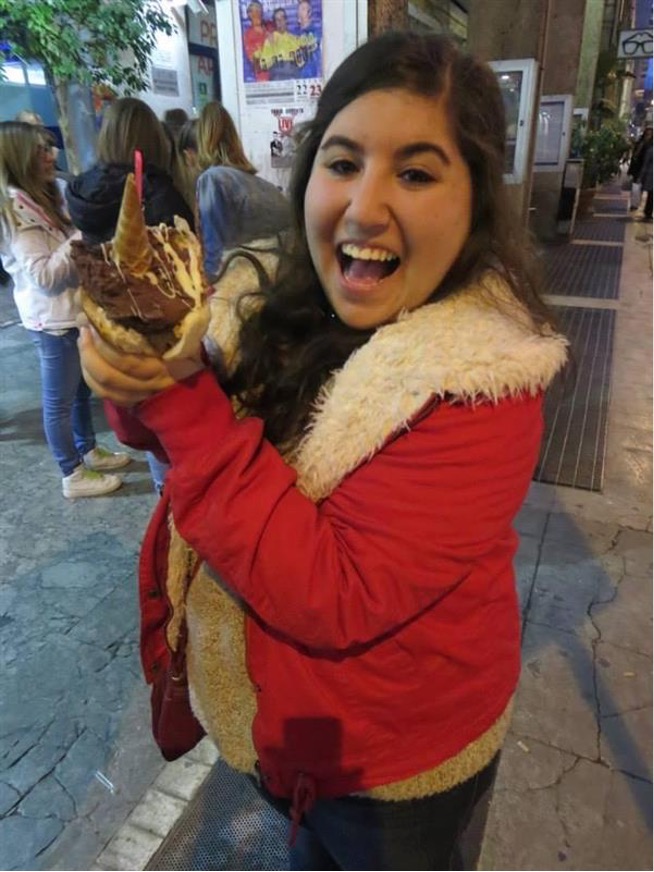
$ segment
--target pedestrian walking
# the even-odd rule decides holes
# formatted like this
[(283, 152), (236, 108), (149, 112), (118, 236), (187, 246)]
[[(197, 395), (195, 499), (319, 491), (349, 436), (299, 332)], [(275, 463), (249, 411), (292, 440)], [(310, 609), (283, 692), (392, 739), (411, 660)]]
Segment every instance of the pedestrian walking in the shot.
[(651, 138), (642, 151), (641, 169), (637, 178), (642, 190), (646, 195), (643, 213), (643, 220), (648, 221), (652, 221), (653, 211), (653, 202), (652, 198), (653, 184), (653, 143)]
[[(646, 155), (649, 148), (649, 162), (651, 165), (651, 150), (654, 129), (650, 126), (644, 128), (644, 130), (640, 138), (634, 145), (627, 172), (632, 181), (631, 190), (630, 207), (630, 211), (636, 211), (639, 207), (642, 200), (642, 195), (645, 190), (640, 179), (644, 169), (647, 177)], [(651, 214), (651, 197), (650, 199), (650, 216)]]

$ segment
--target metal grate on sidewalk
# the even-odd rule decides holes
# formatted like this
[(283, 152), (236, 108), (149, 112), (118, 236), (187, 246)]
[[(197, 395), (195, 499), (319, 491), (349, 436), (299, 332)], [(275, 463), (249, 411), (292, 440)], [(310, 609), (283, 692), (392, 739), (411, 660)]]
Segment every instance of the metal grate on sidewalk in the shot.
[(571, 307), (563, 307), (555, 309), (562, 329), (570, 339), (572, 363), (567, 375), (556, 380), (547, 392), (544, 411), (545, 419), (545, 432), (539, 463), (533, 478), (538, 481), (596, 491), (602, 491), (606, 448), (606, 438), (610, 392), (610, 380), (615, 314), (615, 310)]
[(574, 240), (584, 240), (602, 242), (624, 242), (627, 221), (623, 218), (599, 220), (593, 218), (576, 222), (573, 235)]
[(249, 779), (229, 768), (223, 761), (219, 760), (160, 847), (147, 863), (146, 870), (245, 870), (289, 870), (288, 844), (289, 822), (261, 797)]
[(596, 213), (604, 214), (627, 215), (628, 211), (628, 204), (627, 200), (623, 195), (617, 196), (618, 195), (605, 196), (599, 195), (594, 199), (593, 208)]
[[(546, 282), (549, 293), (557, 295), (563, 295), (601, 299), (618, 299), (620, 273), (622, 262), (622, 248), (617, 246), (591, 245), (573, 245), (567, 244), (545, 248), (542, 255), (545, 268)], [(604, 224), (604, 220), (597, 223)]]

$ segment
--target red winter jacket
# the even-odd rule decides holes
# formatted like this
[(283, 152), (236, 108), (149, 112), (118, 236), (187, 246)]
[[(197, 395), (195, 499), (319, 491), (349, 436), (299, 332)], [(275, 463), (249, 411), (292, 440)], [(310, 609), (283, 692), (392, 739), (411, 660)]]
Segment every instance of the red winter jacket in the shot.
[[(294, 489), (295, 473), (262, 437), (260, 421), (235, 421), (228, 401), (208, 373), (143, 403), (142, 419), (158, 432), (173, 465), (168, 484), (177, 526), (184, 537), (248, 604), (256, 617), (248, 620), (249, 674), (259, 693), (254, 743), (270, 790), (288, 795), (298, 772), (310, 772), (336, 795), (400, 780), (445, 761), (489, 728), (504, 711), (516, 686), (519, 670), (519, 618), (512, 564), (517, 539), (510, 525), (525, 495), (536, 462), (541, 434), (541, 399), (523, 397), (475, 407), (442, 403), (352, 474), (318, 507)], [(157, 556), (164, 566), (167, 534), (163, 501), (147, 534), (141, 569), (144, 624), (143, 659), (147, 674), (167, 650), (160, 634), (151, 632), (168, 614), (160, 599), (149, 597)]]
[[(262, 423), (254, 418), (239, 420), (210, 372), (201, 373), (142, 403), (137, 413), (144, 426), (156, 433), (172, 464), (167, 483), (176, 529), (221, 580), (196, 579), (208, 596), (225, 586), (244, 609), (248, 692), (253, 689), (253, 749), (270, 792), (289, 797), (301, 778), (309, 777), (319, 795), (331, 796), (411, 784), (410, 792), (395, 790), (394, 798), (443, 790), (485, 766), (502, 741), (493, 731), (509, 705), (519, 674), (520, 624), (512, 561), (518, 541), (511, 524), (527, 491), (537, 458), (542, 429), (541, 390), (565, 362), (565, 339), (556, 335), (537, 336), (526, 322), (487, 305), (474, 288), (381, 328), (336, 376), (291, 467), (262, 436)], [(147, 676), (167, 652), (161, 633), (167, 610), (156, 594), (166, 570), (166, 504), (162, 502), (148, 531), (142, 557), (143, 659)], [(217, 638), (223, 651), (231, 644), (220, 623), (209, 618), (210, 597), (196, 600), (188, 638), (198, 664), (206, 660)], [(198, 672), (196, 703), (208, 729), (240, 714), (212, 700), (211, 687)], [(129, 432), (117, 422), (119, 438), (129, 443)]]

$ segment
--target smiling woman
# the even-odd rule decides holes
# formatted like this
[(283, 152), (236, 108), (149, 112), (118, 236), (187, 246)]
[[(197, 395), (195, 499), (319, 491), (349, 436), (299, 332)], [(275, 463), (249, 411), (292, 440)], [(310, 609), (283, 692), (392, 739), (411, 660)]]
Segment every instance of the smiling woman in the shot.
[(168, 491), (146, 535), (141, 566), (143, 660), (149, 682), (165, 663), (166, 645), (176, 646), (187, 567), (199, 556), (204, 564), (189, 586), (186, 602), (189, 681), (196, 714), (230, 766), (258, 775), (262, 793), (290, 816), (292, 869), (462, 869), (459, 839), (479, 798), (492, 782), (520, 670), (520, 622), (512, 563), (517, 538), (511, 525), (530, 484), (542, 431), (542, 393), (566, 359), (566, 340), (553, 331), (531, 275), (528, 254), (505, 203), (503, 180), (505, 124), (501, 97), (494, 73), (440, 36), (386, 33), (356, 50), (334, 73), (300, 139), (290, 190), (295, 222), (292, 250), (282, 258), (276, 280), (253, 295), (238, 270), (218, 287), (210, 335), (220, 352), (218, 374), (207, 370), (199, 347), (178, 372), (155, 358), (122, 356), (86, 334), (81, 345), (90, 382), (115, 402), (138, 407), (139, 433), (131, 432), (118, 410), (113, 419), (123, 440), (148, 438), (165, 448), (173, 462)]
[(458, 255), (469, 234), (472, 209), (471, 175), (456, 143), (446, 101), (395, 89), (365, 93), (338, 113), (325, 132), (305, 194), (305, 210), (308, 248), (326, 297), (341, 321), (352, 328), (365, 329), (395, 320), (402, 310), (411, 310), (424, 303), (439, 285)]

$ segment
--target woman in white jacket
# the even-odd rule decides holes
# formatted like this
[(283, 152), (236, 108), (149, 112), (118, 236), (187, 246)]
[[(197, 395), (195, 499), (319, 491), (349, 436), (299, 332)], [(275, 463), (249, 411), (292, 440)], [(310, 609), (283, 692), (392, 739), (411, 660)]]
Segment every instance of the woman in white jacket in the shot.
[(68, 498), (98, 496), (113, 492), (122, 485), (121, 477), (106, 472), (123, 467), (131, 461), (129, 455), (111, 452), (97, 444), (91, 415), (90, 390), (82, 378), (77, 342), (78, 334), (76, 323), (79, 307), (75, 293), (76, 277), (70, 254), (71, 241), (77, 235), (64, 212), (60, 193), (55, 181), (54, 155), (41, 130), (27, 123), (11, 121), (0, 123), (0, 252), (4, 267), (13, 280), (15, 301), (23, 326), (27, 329), (39, 355), (41, 376), (44, 431), (51, 452), (61, 471), (63, 495)]

